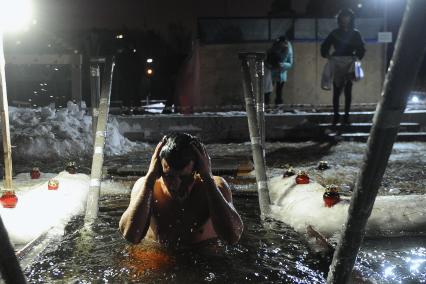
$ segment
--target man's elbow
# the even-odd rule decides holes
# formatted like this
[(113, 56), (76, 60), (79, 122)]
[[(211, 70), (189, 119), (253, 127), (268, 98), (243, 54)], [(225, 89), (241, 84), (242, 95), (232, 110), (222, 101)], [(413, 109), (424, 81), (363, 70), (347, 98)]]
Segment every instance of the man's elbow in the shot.
[(141, 241), (142, 237), (135, 234), (131, 232), (128, 231), (130, 230), (122, 230), (120, 227), (120, 231), (124, 239), (129, 242), (133, 244), (139, 244)]
[(128, 234), (124, 234), (122, 235), (125, 240), (133, 244), (135, 244), (135, 245), (140, 243), (141, 242), (141, 238), (138, 238), (132, 235)]
[(137, 244), (141, 242), (142, 237), (137, 235), (137, 234), (128, 228), (124, 222), (120, 222), (119, 226), (119, 230), (121, 233), (124, 239), (133, 244)]
[(243, 231), (243, 223), (235, 228), (230, 233), (223, 237), (223, 240), (227, 243), (231, 245), (233, 245), (239, 242), (240, 239)]

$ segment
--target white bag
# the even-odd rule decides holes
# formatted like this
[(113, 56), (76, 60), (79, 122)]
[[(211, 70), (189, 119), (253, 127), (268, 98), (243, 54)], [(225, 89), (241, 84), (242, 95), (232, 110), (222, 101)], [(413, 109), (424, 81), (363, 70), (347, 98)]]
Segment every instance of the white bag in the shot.
[(333, 82), (333, 75), (332, 68), (330, 60), (328, 60), (324, 66), (323, 68), (321, 80), (321, 88), (324, 90), (328, 90), (329, 92), (332, 88)]
[(354, 62), (354, 79), (355, 81), (359, 81), (364, 78), (364, 72), (361, 66), (361, 62), (357, 60), (355, 61)]

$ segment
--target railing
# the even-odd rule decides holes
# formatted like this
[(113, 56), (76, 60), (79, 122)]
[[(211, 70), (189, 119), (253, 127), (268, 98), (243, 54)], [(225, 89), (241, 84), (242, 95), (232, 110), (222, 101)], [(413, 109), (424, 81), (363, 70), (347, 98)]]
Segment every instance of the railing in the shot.
[[(286, 35), (289, 39), (299, 41), (322, 41), (332, 30), (336, 28), (336, 19), (332, 18), (198, 18), (198, 35), (201, 43), (206, 44), (234, 43), (251, 42), (266, 42), (271, 41), (281, 36)], [(360, 18), (355, 20), (355, 26), (361, 33), (364, 39), (369, 42), (377, 42), (378, 32), (383, 31), (383, 18)]]

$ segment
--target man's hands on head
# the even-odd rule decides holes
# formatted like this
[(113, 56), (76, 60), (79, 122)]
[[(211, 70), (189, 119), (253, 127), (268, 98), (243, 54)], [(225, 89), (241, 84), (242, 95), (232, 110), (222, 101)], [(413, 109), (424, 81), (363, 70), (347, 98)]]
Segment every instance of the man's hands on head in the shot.
[(213, 177), (211, 167), (211, 160), (204, 145), (202, 143), (201, 145), (201, 149), (198, 149), (195, 144), (195, 142), (190, 143), (192, 144), (193, 149), (196, 154), (198, 158), (198, 161), (196, 161), (197, 169), (196, 169), (200, 175), (202, 179), (208, 178), (212, 178)]
[(160, 142), (157, 145), (152, 156), (150, 164), (147, 173), (146, 177), (152, 181), (153, 182), (159, 178), (161, 177), (162, 170), (161, 161), (161, 160), (159, 156), (162, 148), (165, 144), (167, 140), (165, 135)]

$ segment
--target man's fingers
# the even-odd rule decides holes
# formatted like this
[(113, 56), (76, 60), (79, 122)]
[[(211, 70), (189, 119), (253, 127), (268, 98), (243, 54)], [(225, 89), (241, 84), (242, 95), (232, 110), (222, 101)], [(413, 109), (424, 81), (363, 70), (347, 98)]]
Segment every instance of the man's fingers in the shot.
[(162, 139), (157, 145), (154, 152), (155, 155), (158, 155), (161, 150), (162, 146), (163, 147), (167, 140), (166, 138), (168, 137), (164, 136)]
[(197, 154), (197, 155), (201, 157), (202, 155), (202, 154), (198, 148), (196, 147), (194, 142), (191, 142), (191, 145), (194, 150)]

